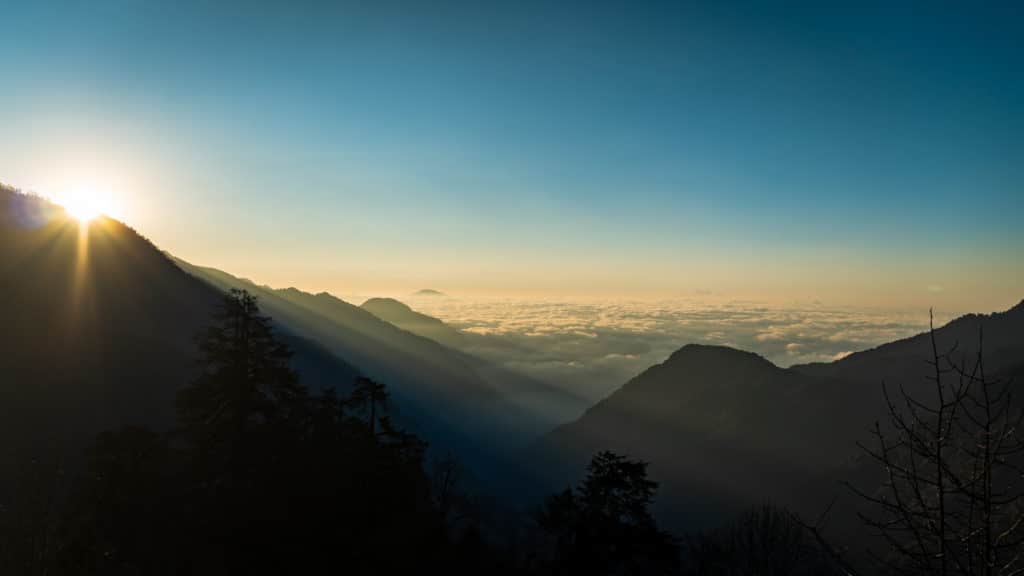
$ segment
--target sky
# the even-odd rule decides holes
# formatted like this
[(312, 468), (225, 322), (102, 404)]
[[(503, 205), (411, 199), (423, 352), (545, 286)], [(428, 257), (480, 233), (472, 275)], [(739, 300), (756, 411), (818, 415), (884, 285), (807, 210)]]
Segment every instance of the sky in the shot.
[(268, 284), (344, 294), (406, 294), (426, 286), (450, 293), (548, 298), (661, 298), (682, 296), (899, 308), (925, 307), (984, 312), (1007, 308), (1024, 298), (1024, 228), (1020, 224), (1024, 194), (1024, 15), (1019, 3), (871, 2), (618, 3), (360, 2), (8, 2), (0, 0), (0, 181), (59, 199), (70, 190), (88, 190), (111, 199), (111, 212), (178, 257)]

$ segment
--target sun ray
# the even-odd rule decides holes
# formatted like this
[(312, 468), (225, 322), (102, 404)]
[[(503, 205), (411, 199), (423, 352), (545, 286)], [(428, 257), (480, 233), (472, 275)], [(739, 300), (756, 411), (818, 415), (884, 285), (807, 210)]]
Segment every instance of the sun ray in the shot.
[(62, 205), (65, 213), (69, 219), (77, 222), (76, 256), (74, 266), (73, 280), (71, 285), (72, 323), (77, 325), (77, 317), (86, 312), (82, 309), (88, 305), (88, 285), (90, 281), (90, 238), (97, 223), (97, 219), (111, 213), (115, 207), (111, 195), (91, 186), (79, 185), (58, 196), (57, 202)]

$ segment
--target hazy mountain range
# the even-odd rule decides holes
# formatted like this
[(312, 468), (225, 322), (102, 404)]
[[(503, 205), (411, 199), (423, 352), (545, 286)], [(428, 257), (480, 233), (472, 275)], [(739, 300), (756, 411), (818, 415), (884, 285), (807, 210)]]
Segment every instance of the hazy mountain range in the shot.
[[(883, 379), (912, 386), (925, 381), (930, 342), (923, 334), (829, 362), (780, 368), (760, 356), (724, 346), (683, 345), (663, 362), (647, 369), (589, 408), (580, 396), (472, 353), (482, 340), (393, 299), (373, 298), (358, 306), (329, 295), (262, 286), (215, 269), (193, 265), (164, 254), (134, 230), (109, 218), (94, 222), (86, 234), (49, 202), (0, 189), (0, 316), (5, 322), (0, 355), (0, 443), (10, 489), (41, 450), (56, 453), (101, 430), (131, 423), (165, 426), (171, 422), (175, 392), (194, 376), (194, 335), (206, 324), (223, 291), (242, 287), (259, 297), (261, 307), (296, 353), (295, 364), (308, 386), (346, 388), (361, 373), (386, 383), (402, 420), (441, 450), (452, 450), (486, 480), (499, 484), (516, 470), (547, 486), (563, 486), (576, 478), (593, 452), (610, 448), (651, 462), (651, 475), (662, 483), (661, 514), (681, 525), (707, 524), (730, 510), (768, 499), (811, 511), (826, 499), (837, 475), (858, 467), (855, 442), (882, 412), (879, 384)], [(963, 316), (936, 331), (942, 348), (960, 342), (958, 354), (971, 358), (983, 326), (986, 365), (993, 375), (1019, 376), (1024, 358), (1024, 303), (1003, 313)]]
[(396, 404), (405, 424), (422, 433), (443, 449), (453, 449), (471, 461), (491, 461), (493, 456), (518, 447), (566, 418), (580, 401), (561, 390), (509, 371), (445, 345), (451, 343), (442, 338), (436, 341), (418, 329), (420, 321), (446, 331), (441, 321), (431, 322), (407, 309), (401, 321), (389, 322), (385, 309), (401, 311), (404, 306), (394, 301), (387, 305), (372, 301), (360, 308), (326, 293), (310, 294), (292, 288), (276, 289), (258, 285), (214, 269), (195, 266), (176, 259), (183, 270), (219, 289), (243, 288), (258, 296), (263, 310), (281, 327), (315, 340), (332, 353), (358, 367), (362, 373), (386, 383), (396, 397)]

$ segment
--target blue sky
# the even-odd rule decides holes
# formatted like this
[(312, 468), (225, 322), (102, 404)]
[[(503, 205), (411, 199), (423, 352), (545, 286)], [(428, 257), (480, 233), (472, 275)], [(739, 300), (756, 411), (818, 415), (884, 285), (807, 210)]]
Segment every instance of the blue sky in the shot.
[(55, 196), (83, 182), (117, 196), (122, 217), (163, 247), (183, 257), (273, 284), (339, 292), (398, 293), (429, 285), (456, 292), (631, 295), (701, 293), (872, 304), (942, 303), (962, 308), (996, 309), (1024, 297), (1023, 233), (1019, 222), (1024, 194), (1024, 16), (1014, 3), (705, 3), (388, 3), (171, 3), (101, 2), (11, 2), (0, 25), (0, 180)]

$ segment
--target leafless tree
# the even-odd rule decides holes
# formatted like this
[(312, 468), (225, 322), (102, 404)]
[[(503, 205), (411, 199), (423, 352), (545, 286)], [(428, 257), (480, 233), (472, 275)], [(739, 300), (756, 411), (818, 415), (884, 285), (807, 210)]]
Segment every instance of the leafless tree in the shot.
[(791, 512), (783, 508), (767, 504), (747, 511), (726, 526), (685, 538), (683, 550), (683, 573), (696, 575), (711, 574), (724, 576), (757, 574), (763, 576), (829, 576), (845, 574), (843, 568), (832, 556), (830, 548), (817, 538), (818, 533), (810, 530)]
[(888, 410), (889, 426), (875, 422), (873, 446), (860, 446), (883, 470), (886, 478), (877, 491), (867, 491), (851, 486), (872, 511), (860, 514), (863, 522), (883, 538), (886, 549), (872, 554), (884, 569), (901, 574), (963, 574), (992, 576), (1024, 573), (1021, 551), (1024, 540), (1024, 478), (1021, 467), (1024, 451), (1018, 429), (1023, 414), (1015, 402), (1010, 381), (990, 378), (985, 372), (981, 332), (975, 359), (955, 361), (956, 346), (944, 353), (940, 353), (931, 325), (930, 396), (912, 394), (901, 384), (895, 394), (884, 382), (882, 387)]

